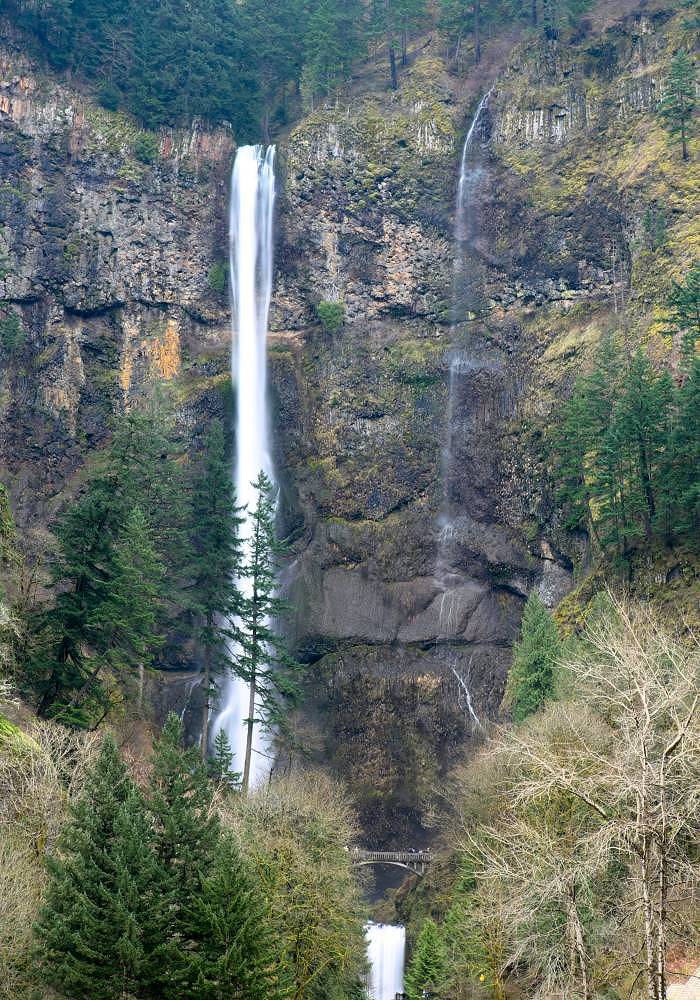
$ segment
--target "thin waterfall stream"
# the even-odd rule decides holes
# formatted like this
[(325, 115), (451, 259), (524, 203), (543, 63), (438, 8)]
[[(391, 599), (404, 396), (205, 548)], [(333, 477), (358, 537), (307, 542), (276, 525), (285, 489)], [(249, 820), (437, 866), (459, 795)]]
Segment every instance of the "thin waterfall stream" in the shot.
[[(267, 333), (273, 274), (273, 226), (275, 191), (275, 146), (240, 146), (235, 155), (231, 184), (229, 227), (229, 248), (232, 304), (231, 315), (232, 339), (231, 374), (236, 390), (235, 461), (234, 475), (237, 504), (252, 512), (258, 499), (252, 485), (261, 470), (274, 480), (270, 447), (267, 399)], [(245, 755), (249, 694), (248, 683), (230, 674), (221, 687), (221, 710), (212, 727), (213, 736), (222, 728), (228, 736), (234, 756), (234, 767), (242, 771)], [(270, 744), (267, 736), (257, 724), (254, 728), (250, 779), (252, 786), (270, 771)], [(250, 536), (250, 519), (246, 515), (239, 531), (245, 548)], [(239, 585), (244, 594), (249, 581), (241, 580)], [(230, 648), (231, 659), (237, 654), (234, 646)]]
[[(451, 598), (453, 588), (462, 582), (461, 577), (455, 572), (452, 546), (458, 531), (451, 492), (451, 483), (454, 466), (454, 440), (459, 378), (474, 368), (474, 362), (462, 352), (454, 351), (449, 362), (447, 417), (444, 443), (441, 459), (441, 504), (437, 519), (438, 539), (434, 577), (442, 592), (439, 608), (441, 630), (448, 634), (452, 626), (451, 615), (454, 602)], [(468, 262), (467, 246), (475, 235), (474, 199), (484, 175), (483, 166), (473, 158), (474, 143), (480, 121), (493, 91), (489, 90), (480, 100), (465, 138), (463, 145), (455, 204), (454, 241), (454, 259), (452, 289), (452, 334), (456, 331), (469, 296), (466, 270)], [(454, 662), (449, 665), (458, 683), (459, 694), (474, 725), (479, 727), (481, 723), (474, 707), (466, 678), (459, 673)]]
[[(456, 384), (461, 372), (470, 368), (472, 363), (460, 353), (454, 353), (449, 364), (447, 423), (441, 466), (442, 499), (438, 519), (439, 534), (434, 577), (443, 591), (439, 617), (449, 619), (451, 605), (450, 594), (452, 587), (461, 581), (453, 572), (450, 557), (450, 545), (455, 532), (450, 493), (450, 482), (453, 464), (453, 428), (457, 399)], [(484, 172), (479, 165), (472, 162), (471, 152), (478, 125), (490, 97), (490, 91), (481, 98), (466, 136), (462, 152), (455, 208), (455, 226), (454, 235), (455, 255), (452, 296), (452, 327), (453, 333), (458, 323), (460, 291), (466, 257), (463, 246), (472, 236), (471, 210), (474, 196)], [(406, 932), (404, 926), (369, 923), (366, 928), (370, 968), (369, 993), (372, 1000), (393, 1000), (403, 993), (406, 944)], [(452, 663), (451, 667), (458, 684), (459, 695), (475, 726), (481, 725), (475, 710), (466, 680)]]

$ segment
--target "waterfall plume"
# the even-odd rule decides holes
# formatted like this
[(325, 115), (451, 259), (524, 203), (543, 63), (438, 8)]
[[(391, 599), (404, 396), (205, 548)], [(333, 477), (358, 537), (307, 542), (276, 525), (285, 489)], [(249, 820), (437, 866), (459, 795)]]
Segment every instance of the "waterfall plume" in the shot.
[(372, 1000), (395, 1000), (396, 995), (403, 994), (403, 986), (406, 940), (406, 932), (404, 926), (369, 923), (366, 928), (366, 934), (368, 945), (367, 951), (371, 969), (370, 973), (369, 994)]
[[(275, 147), (241, 146), (236, 152), (231, 183), (229, 227), (229, 247), (232, 305), (231, 315), (232, 335), (231, 373), (236, 390), (235, 483), (237, 504), (252, 512), (258, 499), (252, 485), (261, 470), (274, 479), (270, 450), (266, 387), (267, 379), (267, 329), (273, 277), (273, 217), (275, 194)], [(248, 716), (248, 683), (232, 674), (223, 682), (221, 692), (221, 710), (212, 727), (213, 736), (221, 729), (227, 733), (234, 755), (234, 768), (242, 771), (245, 754), (246, 732), (245, 722)], [(254, 731), (251, 786), (269, 771), (269, 740), (257, 723)], [(250, 536), (250, 519), (246, 515), (240, 530), (245, 552)], [(244, 594), (249, 581), (238, 582)], [(229, 651), (232, 660), (237, 654), (233, 644)]]

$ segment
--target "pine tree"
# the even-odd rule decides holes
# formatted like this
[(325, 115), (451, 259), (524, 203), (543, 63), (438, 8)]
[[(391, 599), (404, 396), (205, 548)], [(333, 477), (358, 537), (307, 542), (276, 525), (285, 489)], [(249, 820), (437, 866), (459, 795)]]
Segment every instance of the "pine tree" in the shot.
[(692, 119), (696, 104), (696, 70), (688, 54), (682, 50), (673, 58), (666, 86), (666, 90), (660, 105), (659, 112), (672, 138), (681, 143), (683, 161), (689, 160), (688, 141), (692, 133)]
[[(110, 499), (102, 490), (96, 488), (74, 502), (64, 513), (55, 528), (57, 548), (51, 568), (51, 583), (57, 592), (54, 606), (44, 613), (36, 624), (36, 631), (46, 636), (28, 665), (28, 679), (39, 697), (37, 709), (40, 716), (47, 716), (55, 702), (61, 697), (79, 691), (90, 676), (90, 664), (87, 650), (90, 633), (89, 621), (107, 596), (108, 580), (104, 570), (110, 561), (112, 551), (108, 529), (111, 508)], [(99, 711), (103, 711), (106, 704), (101, 686), (94, 682), (90, 696)], [(88, 721), (73, 712), (75, 724)]]
[(154, 748), (147, 804), (154, 821), (153, 843), (158, 867), (158, 885), (166, 919), (161, 928), (166, 958), (155, 971), (143, 994), (154, 999), (167, 996), (173, 1000), (191, 997), (194, 947), (194, 930), (191, 917), (191, 906), (201, 891), (203, 882), (210, 874), (220, 835), (220, 825), (212, 806), (213, 791), (196, 750), (182, 748), (182, 723), (171, 713)]
[(156, 863), (151, 844), (150, 829), (140, 794), (131, 781), (112, 736), (105, 736), (97, 763), (87, 777), (84, 792), (74, 807), (59, 844), (60, 854), (48, 859), (49, 884), (36, 929), (43, 976), (48, 983), (75, 1000), (117, 1000), (140, 993), (141, 984), (153, 962), (159, 963), (159, 942), (155, 933), (160, 902), (156, 887)]
[(533, 591), (526, 602), (522, 623), (520, 640), (515, 645), (513, 662), (508, 678), (504, 702), (510, 709), (515, 722), (519, 723), (537, 711), (553, 693), (555, 680), (555, 670), (561, 650), (559, 635), (555, 624), (537, 593)]
[(172, 630), (172, 621), (181, 614), (185, 603), (183, 590), (190, 564), (187, 536), (187, 492), (175, 455), (172, 432), (158, 402), (142, 413), (131, 412), (116, 422), (111, 443), (99, 458), (81, 496), (65, 507), (55, 526), (57, 548), (51, 568), (51, 584), (56, 594), (55, 604), (39, 616), (35, 630), (43, 637), (28, 662), (27, 679), (38, 695), (38, 711), (41, 716), (58, 715), (66, 725), (93, 725), (110, 707), (100, 675), (106, 665), (116, 670), (118, 675), (134, 665), (145, 665), (160, 645), (159, 635)]
[(411, 960), (406, 971), (405, 982), (405, 990), (408, 1000), (424, 1000), (425, 996), (438, 1000), (447, 996), (443, 990), (447, 967), (447, 957), (444, 943), (439, 929), (431, 918), (427, 918), (422, 925)]
[(362, 51), (361, 29), (363, 13), (362, 5), (355, 0), (319, 0), (310, 14), (305, 39), (305, 60), (302, 76), (303, 84), (312, 97), (316, 94), (326, 95), (332, 92), (349, 77), (353, 61), (358, 58)]
[(244, 1000), (280, 1000), (289, 994), (283, 990), (281, 966), (279, 960), (280, 946), (271, 932), (268, 914), (256, 883), (244, 865), (239, 851), (231, 836), (222, 836), (208, 874), (203, 880), (200, 892), (194, 896), (189, 911), (191, 930), (195, 943), (191, 972), (192, 996), (206, 1000), (229, 1000), (234, 997)]
[(240, 780), (240, 774), (233, 771), (233, 764), (234, 756), (228, 736), (223, 729), (219, 729), (214, 741), (214, 753), (208, 760), (208, 772), (210, 779), (216, 784), (228, 788), (235, 788)]
[(676, 501), (676, 517), (675, 528), (678, 533), (688, 539), (697, 548), (700, 544), (700, 358), (695, 356), (688, 363), (687, 376), (679, 392), (678, 403), (678, 417), (672, 445), (675, 472), (673, 484)]
[(692, 356), (695, 351), (695, 342), (700, 339), (700, 261), (696, 261), (689, 271), (683, 284), (675, 283), (667, 303), (670, 311), (670, 319), (676, 329), (683, 335), (686, 351)]
[(94, 658), (90, 677), (80, 691), (80, 698), (86, 698), (103, 665), (107, 665), (125, 679), (126, 671), (149, 666), (156, 651), (163, 642), (156, 630), (158, 621), (158, 599), (164, 570), (151, 541), (148, 525), (140, 508), (136, 508), (127, 515), (124, 526), (112, 545), (109, 573), (104, 600), (88, 616), (87, 627), (97, 654)]
[(202, 649), (204, 665), (202, 683), (204, 694), (202, 713), (201, 753), (204, 760), (209, 746), (209, 719), (216, 678), (229, 667), (225, 642), (232, 637), (230, 622), (237, 612), (238, 594), (235, 581), (240, 571), (241, 554), (238, 530), (242, 520), (237, 514), (231, 472), (227, 459), (223, 429), (221, 421), (214, 421), (207, 436), (204, 457), (199, 466), (193, 483), (192, 520), (192, 584), (190, 592), (191, 607), (197, 623), (197, 637)]
[(283, 638), (275, 625), (286, 612), (286, 604), (276, 596), (276, 560), (285, 550), (276, 537), (274, 522), (275, 502), (273, 485), (263, 471), (254, 484), (258, 497), (256, 507), (251, 516), (247, 558), (242, 573), (246, 585), (240, 608), (237, 640), (239, 651), (234, 668), (249, 686), (249, 708), (246, 722), (247, 734), (242, 786), (245, 794), (249, 789), (254, 726), (257, 722), (268, 728), (282, 725), (284, 702), (293, 699), (297, 691), (291, 676), (297, 665), (288, 654)]

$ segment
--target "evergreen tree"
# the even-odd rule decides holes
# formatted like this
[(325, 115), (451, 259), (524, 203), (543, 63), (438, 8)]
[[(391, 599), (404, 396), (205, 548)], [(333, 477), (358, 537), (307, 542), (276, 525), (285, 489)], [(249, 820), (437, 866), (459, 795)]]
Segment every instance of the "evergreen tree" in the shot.
[(695, 342), (700, 339), (700, 261), (696, 261), (689, 271), (683, 284), (674, 282), (673, 288), (667, 303), (671, 314), (671, 321), (677, 330), (683, 334), (686, 352), (693, 356), (695, 351)]
[(220, 825), (212, 806), (212, 789), (196, 749), (183, 749), (181, 722), (171, 713), (154, 748), (147, 804), (154, 821), (153, 843), (158, 867), (158, 884), (164, 918), (160, 929), (167, 958), (155, 970), (143, 993), (147, 997), (191, 998), (194, 962), (196, 929), (193, 925), (191, 908), (212, 868), (220, 835)]
[(372, 10), (370, 29), (375, 36), (383, 38), (386, 43), (389, 61), (391, 89), (395, 91), (398, 87), (398, 55), (400, 50), (401, 60), (405, 66), (407, 59), (407, 43), (410, 35), (424, 19), (426, 14), (426, 0), (374, 0)]
[[(107, 527), (110, 514), (110, 500), (102, 490), (93, 490), (70, 506), (56, 526), (57, 549), (51, 569), (51, 582), (57, 593), (54, 606), (41, 615), (34, 629), (45, 634), (46, 640), (37, 649), (28, 666), (28, 679), (39, 697), (37, 711), (45, 717), (59, 697), (72, 694), (82, 688), (90, 674), (88, 639), (93, 637), (88, 623), (107, 596), (108, 584), (105, 567), (109, 565), (111, 549)], [(101, 684), (94, 682), (91, 689), (91, 699), (102, 712), (107, 705)], [(73, 721), (79, 724), (89, 718), (73, 712)], [(85, 706), (84, 712), (88, 712), (92, 706)]]
[(208, 769), (209, 777), (215, 784), (229, 788), (234, 788), (240, 780), (240, 774), (233, 771), (233, 764), (234, 756), (228, 736), (223, 729), (219, 729), (214, 741), (214, 752), (208, 761)]
[(679, 392), (678, 418), (672, 443), (673, 471), (671, 483), (676, 501), (674, 509), (676, 519), (674, 525), (676, 532), (697, 545), (700, 538), (700, 358), (692, 357), (686, 378)]
[(276, 560), (286, 549), (277, 539), (274, 524), (275, 501), (273, 484), (262, 471), (254, 484), (258, 497), (256, 507), (251, 516), (247, 557), (241, 573), (246, 585), (241, 601), (237, 639), (239, 648), (235, 670), (249, 685), (249, 703), (246, 745), (242, 784), (244, 794), (249, 789), (254, 726), (257, 722), (267, 728), (281, 727), (284, 702), (294, 698), (297, 690), (291, 677), (296, 665), (287, 652), (283, 638), (277, 630), (277, 622), (287, 612), (286, 604), (276, 596)]
[(430, 917), (422, 924), (413, 955), (407, 969), (405, 979), (405, 990), (408, 1000), (423, 1000), (427, 997), (437, 1000), (446, 996), (443, 990), (447, 964), (447, 955), (440, 931), (435, 923)]
[(156, 862), (151, 845), (150, 829), (141, 798), (130, 779), (112, 736), (105, 736), (97, 763), (87, 776), (84, 792), (74, 807), (60, 842), (60, 854), (48, 859), (49, 884), (36, 930), (43, 974), (48, 983), (76, 1000), (116, 1000), (140, 994), (140, 985), (154, 962), (159, 962), (158, 921), (155, 916), (161, 904), (155, 889)]
[(553, 692), (555, 680), (555, 670), (561, 651), (560, 638), (555, 624), (537, 593), (533, 591), (526, 602), (521, 628), (521, 636), (514, 649), (514, 657), (507, 682), (505, 703), (510, 709), (515, 722), (519, 723), (540, 709)]
[(164, 571), (152, 544), (146, 520), (140, 508), (136, 508), (127, 515), (123, 528), (112, 546), (109, 574), (104, 599), (88, 616), (87, 627), (97, 654), (94, 658), (90, 676), (79, 692), (82, 699), (89, 695), (89, 686), (95, 682), (104, 663), (124, 678), (127, 671), (148, 666), (163, 641), (157, 631), (159, 590)]
[(659, 112), (672, 138), (681, 143), (683, 161), (689, 160), (688, 141), (692, 133), (692, 119), (696, 104), (696, 71), (690, 56), (682, 49), (673, 59), (666, 86), (665, 92), (660, 105)]
[(191, 979), (193, 991), (190, 995), (205, 1000), (229, 1000), (233, 997), (243, 1000), (280, 1000), (289, 995), (283, 988), (279, 944), (271, 932), (267, 911), (257, 885), (243, 863), (239, 850), (230, 835), (220, 839), (209, 873), (203, 880), (200, 892), (193, 897), (189, 912), (189, 919), (196, 946), (193, 952)]
[(201, 753), (204, 760), (209, 747), (209, 721), (212, 697), (216, 690), (215, 681), (228, 667), (226, 643), (232, 636), (230, 622), (237, 612), (238, 595), (235, 580), (239, 574), (241, 554), (238, 530), (242, 520), (237, 515), (230, 467), (227, 459), (223, 429), (221, 421), (215, 421), (210, 428), (205, 444), (205, 453), (196, 473), (193, 486), (192, 516), (193, 582), (190, 594), (191, 606), (197, 625), (197, 637), (202, 649), (204, 665), (202, 683), (204, 694), (202, 712)]
[(143, 413), (131, 412), (116, 422), (111, 442), (96, 464), (83, 494), (65, 508), (54, 527), (58, 545), (51, 568), (51, 584), (56, 594), (55, 604), (39, 614), (35, 631), (43, 637), (28, 662), (27, 680), (38, 696), (38, 714), (58, 716), (68, 725), (87, 725), (102, 717), (110, 705), (100, 676), (107, 666), (123, 681), (130, 668), (146, 666), (161, 644), (160, 636), (183, 611), (184, 585), (190, 563), (187, 535), (187, 492), (175, 455), (172, 433), (157, 402)]
[(361, 33), (364, 7), (356, 0), (319, 0), (310, 14), (305, 39), (305, 58), (301, 82), (311, 95), (326, 95), (332, 92), (349, 77), (353, 61), (359, 57), (363, 50)]

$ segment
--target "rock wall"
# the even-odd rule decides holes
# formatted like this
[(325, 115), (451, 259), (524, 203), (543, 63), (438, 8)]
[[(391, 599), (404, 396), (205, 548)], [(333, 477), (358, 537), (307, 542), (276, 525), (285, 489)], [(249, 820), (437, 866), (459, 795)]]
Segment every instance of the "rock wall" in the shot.
[(224, 206), (233, 145), (229, 132), (207, 133), (195, 126), (190, 132), (153, 136), (141, 132), (124, 116), (104, 111), (73, 91), (41, 75), (19, 52), (7, 49), (0, 54), (0, 309), (4, 319), (14, 314), (21, 319), (24, 341), (10, 350), (4, 345), (0, 375), (0, 461), (7, 472), (19, 520), (31, 528), (48, 520), (55, 501), (90, 449), (103, 441), (109, 415), (154, 378), (173, 383), (204, 374), (210, 353), (218, 355), (229, 340), (227, 298), (210, 288), (209, 271), (226, 253)]
[[(270, 350), (277, 466), (283, 487), (282, 521), (294, 545), (286, 582), (296, 611), (292, 627), (300, 656), (308, 664), (306, 709), (295, 725), (308, 752), (343, 774), (360, 804), (368, 841), (377, 846), (424, 838), (437, 777), (466, 749), (480, 719), (497, 715), (524, 598), (536, 586), (552, 607), (586, 568), (586, 543), (562, 532), (548, 487), (546, 435), (559, 403), (606, 328), (624, 321), (630, 338), (646, 341), (661, 359), (669, 352), (654, 305), (698, 250), (697, 157), (683, 166), (653, 112), (671, 53), (685, 36), (681, 16), (659, 2), (583, 28), (574, 44), (516, 45), (501, 66), (461, 81), (448, 74), (436, 39), (413, 55), (395, 95), (373, 71), (348, 101), (311, 113), (281, 140), (277, 264)], [(170, 382), (184, 434), (194, 434), (212, 413), (225, 413), (228, 403), (228, 306), (215, 275), (226, 254), (226, 193), (233, 143), (227, 131), (147, 135), (31, 68), (17, 52), (7, 51), (0, 62), (0, 250), (0, 312), (21, 314), (26, 343), (2, 357), (0, 393), (4, 431), (0, 453), (21, 521), (43, 527), (90, 449), (103, 442), (108, 415), (157, 378)], [(453, 209), (461, 144), (480, 96), (493, 85), (491, 101), (478, 126), (474, 152), (477, 175), (465, 241), (455, 250)], [(667, 210), (667, 242), (654, 250), (645, 243), (642, 220), (649, 208)], [(335, 333), (324, 330), (316, 309), (322, 301), (343, 302), (345, 322)]]

